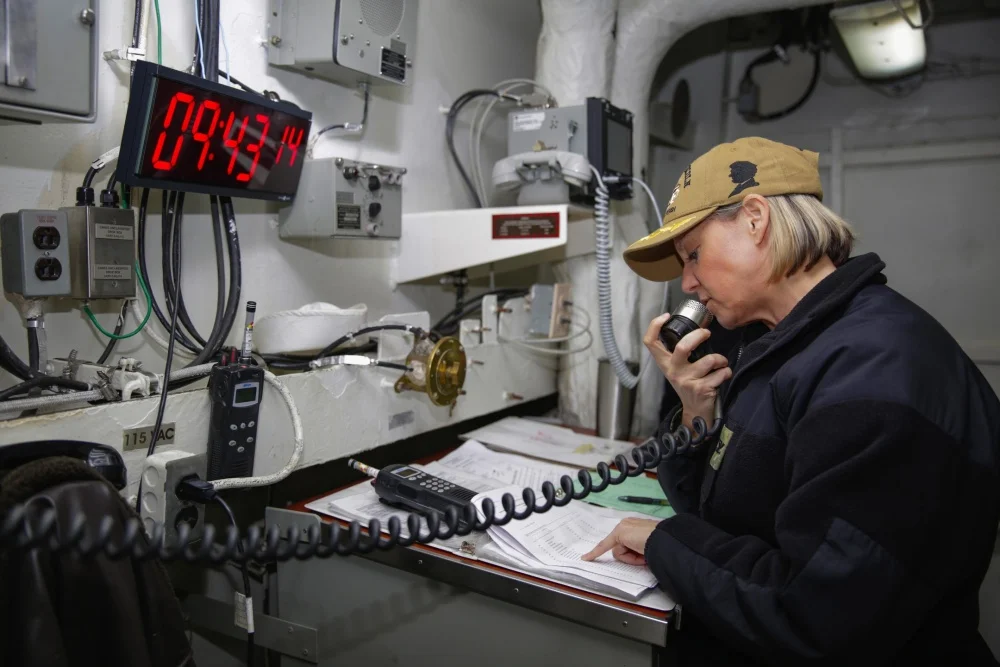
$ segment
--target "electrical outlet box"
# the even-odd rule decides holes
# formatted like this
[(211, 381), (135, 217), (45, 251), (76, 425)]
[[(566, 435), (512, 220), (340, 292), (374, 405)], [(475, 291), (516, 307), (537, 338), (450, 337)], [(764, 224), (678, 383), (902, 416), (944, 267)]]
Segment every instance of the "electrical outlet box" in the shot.
[(282, 209), (279, 215), (279, 236), (288, 239), (345, 238), (397, 239), (401, 236), (402, 214), (402, 179), (407, 169), (338, 158), (308, 160), (303, 167), (298, 195), (292, 204)]
[(29, 298), (68, 296), (71, 292), (68, 218), (63, 212), (46, 210), (22, 210), (0, 216), (0, 248), (2, 255), (3, 291), (19, 294)]
[(142, 473), (142, 496), (140, 504), (140, 515), (147, 534), (151, 532), (154, 525), (162, 525), (165, 531), (167, 545), (176, 544), (178, 527), (183, 523), (188, 524), (192, 538), (200, 536), (204, 526), (204, 505), (181, 500), (176, 495), (176, 489), (181, 480), (193, 475), (198, 475), (205, 480), (206, 468), (206, 455), (173, 450), (156, 452), (144, 461)]
[(415, 0), (269, 0), (268, 63), (274, 66), (349, 85), (362, 81), (408, 85), (412, 82), (408, 72), (412, 66), (417, 24), (417, 4)]
[(86, 206), (76, 206), (59, 209), (65, 214), (68, 223), (71, 258), (71, 297), (85, 300), (134, 298), (136, 294), (136, 277), (134, 267), (137, 258), (135, 239), (135, 214), (133, 210), (110, 207)]

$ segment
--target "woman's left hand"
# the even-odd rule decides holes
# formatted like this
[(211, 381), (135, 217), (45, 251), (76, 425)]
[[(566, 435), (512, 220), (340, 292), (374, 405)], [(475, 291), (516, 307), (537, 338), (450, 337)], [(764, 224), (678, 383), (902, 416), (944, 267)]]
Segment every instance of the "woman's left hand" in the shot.
[(609, 535), (605, 538), (592, 550), (581, 558), (586, 561), (591, 561), (610, 550), (616, 560), (633, 565), (645, 565), (644, 551), (646, 542), (658, 524), (660, 520), (628, 518), (621, 521)]

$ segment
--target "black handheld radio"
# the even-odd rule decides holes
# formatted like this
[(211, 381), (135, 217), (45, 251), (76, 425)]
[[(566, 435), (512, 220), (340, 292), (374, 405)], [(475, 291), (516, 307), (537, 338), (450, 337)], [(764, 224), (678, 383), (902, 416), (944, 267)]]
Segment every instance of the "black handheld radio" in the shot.
[(256, 303), (249, 300), (246, 307), (246, 320), (243, 345), (239, 359), (232, 363), (215, 364), (210, 374), (209, 391), (212, 404), (208, 448), (208, 480), (252, 476), (256, 444), (259, 413), (264, 383), (264, 370), (251, 362), (252, 333)]
[(454, 507), (458, 513), (461, 525), (465, 525), (465, 508), (476, 494), (470, 490), (429, 474), (406, 464), (391, 464), (380, 469), (369, 466), (351, 458), (348, 463), (351, 467), (373, 478), (372, 485), (381, 500), (388, 504), (413, 510), (421, 514), (438, 513), (442, 518), (448, 507)]
[[(664, 324), (659, 333), (659, 337), (668, 351), (673, 352), (677, 343), (686, 335), (699, 328), (707, 327), (713, 321), (713, 316), (707, 308), (698, 301), (689, 299), (681, 303), (671, 315), (670, 319)], [(688, 360), (692, 363), (713, 352), (710, 345), (707, 341), (697, 347), (689, 356)]]

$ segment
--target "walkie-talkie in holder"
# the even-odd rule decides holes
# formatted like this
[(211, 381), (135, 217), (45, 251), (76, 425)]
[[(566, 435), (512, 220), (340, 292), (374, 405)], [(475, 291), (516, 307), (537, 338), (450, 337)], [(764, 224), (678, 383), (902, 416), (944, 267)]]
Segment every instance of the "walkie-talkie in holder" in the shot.
[(247, 314), (243, 347), (240, 357), (231, 363), (216, 364), (210, 373), (209, 390), (211, 401), (211, 413), (209, 431), (207, 481), (236, 477), (252, 476), (257, 438), (260, 407), (264, 384), (264, 369), (252, 364), (251, 353), (253, 324), (256, 304), (250, 300), (247, 304)]

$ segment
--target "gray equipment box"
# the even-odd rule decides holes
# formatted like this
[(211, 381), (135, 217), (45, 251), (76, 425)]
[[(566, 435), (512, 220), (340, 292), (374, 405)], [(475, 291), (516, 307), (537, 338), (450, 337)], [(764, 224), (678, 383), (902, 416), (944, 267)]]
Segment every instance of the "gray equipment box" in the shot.
[(137, 258), (135, 240), (135, 214), (133, 210), (110, 207), (76, 206), (60, 209), (68, 221), (71, 255), (71, 297), (81, 299), (134, 298), (136, 294), (136, 277), (134, 267)]
[(584, 105), (569, 107), (517, 110), (508, 114), (508, 146), (507, 155), (515, 155), (534, 151), (549, 150), (560, 150), (588, 156), (587, 112)]
[(67, 217), (63, 212), (46, 210), (23, 210), (16, 213), (5, 214), (0, 219), (0, 243), (2, 247), (2, 270), (4, 291), (19, 294), (29, 298), (68, 296), (71, 291), (70, 272), (70, 247)]
[(409, 86), (417, 23), (417, 6), (415, 0), (269, 0), (268, 63), (274, 66), (354, 86), (360, 81), (383, 82)]
[(98, 15), (97, 0), (70, 2), (59, 0), (0, 0), (0, 123), (15, 121), (35, 123), (58, 121), (92, 122), (96, 117), (98, 50)]
[(402, 201), (402, 178), (407, 169), (337, 158), (308, 161), (304, 164), (298, 194), (293, 203), (281, 210), (279, 232), (281, 238), (295, 239), (336, 238), (340, 237), (359, 238), (399, 239), (401, 233)]

